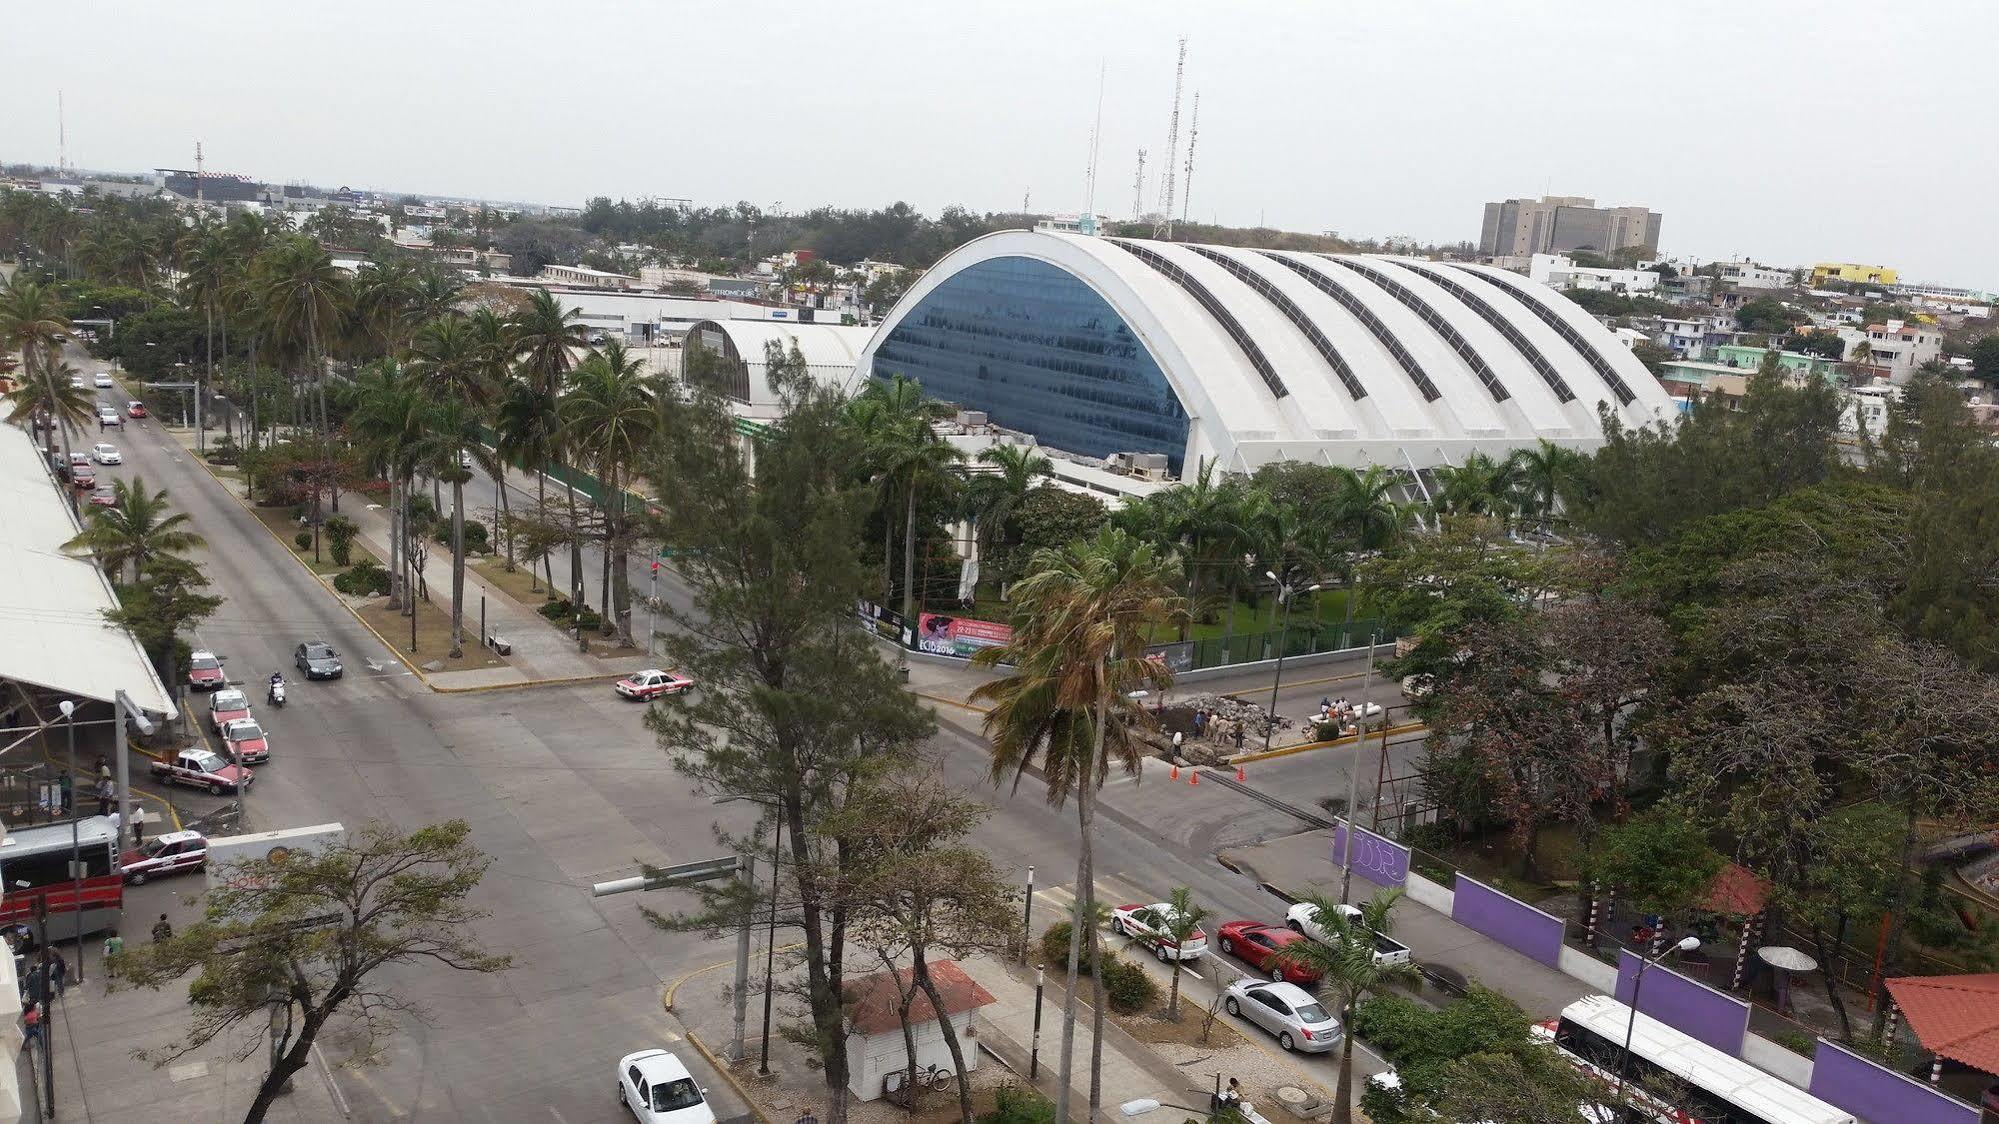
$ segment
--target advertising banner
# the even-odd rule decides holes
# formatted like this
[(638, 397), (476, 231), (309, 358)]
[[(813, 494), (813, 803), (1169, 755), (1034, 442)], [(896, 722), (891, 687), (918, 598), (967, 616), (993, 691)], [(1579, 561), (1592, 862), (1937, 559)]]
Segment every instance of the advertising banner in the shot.
[(967, 658), (981, 649), (1005, 645), (1011, 640), (1012, 632), (1009, 626), (987, 621), (922, 612), (919, 616), (919, 626), (916, 646), (920, 651)]
[(1194, 642), (1184, 642), (1160, 644), (1151, 646), (1146, 649), (1146, 658), (1162, 664), (1170, 671), (1177, 673), (1192, 671), (1194, 667)]

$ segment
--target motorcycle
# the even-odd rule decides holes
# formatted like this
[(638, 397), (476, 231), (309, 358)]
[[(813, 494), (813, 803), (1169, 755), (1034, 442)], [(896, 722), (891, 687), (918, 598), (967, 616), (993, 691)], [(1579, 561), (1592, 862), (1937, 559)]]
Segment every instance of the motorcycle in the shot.
[(284, 707), (286, 699), (286, 684), (282, 681), (275, 681), (270, 684), (267, 695), (267, 701), (275, 708), (280, 709)]

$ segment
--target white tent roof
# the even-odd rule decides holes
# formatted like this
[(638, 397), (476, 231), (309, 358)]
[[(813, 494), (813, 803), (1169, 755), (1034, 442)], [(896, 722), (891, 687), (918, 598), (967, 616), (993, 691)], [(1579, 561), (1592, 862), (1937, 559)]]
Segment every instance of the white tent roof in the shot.
[[(173, 701), (141, 647), (127, 633), (106, 623), (103, 614), (118, 603), (106, 577), (90, 558), (67, 555), (61, 548), (79, 529), (60, 490), (53, 484), (28, 431), (0, 424), (0, 576), (0, 677), (83, 699), (112, 703), (117, 690), (122, 688), (143, 711), (164, 716), (174, 709)], [(0, 403), (0, 422), (10, 412)]]

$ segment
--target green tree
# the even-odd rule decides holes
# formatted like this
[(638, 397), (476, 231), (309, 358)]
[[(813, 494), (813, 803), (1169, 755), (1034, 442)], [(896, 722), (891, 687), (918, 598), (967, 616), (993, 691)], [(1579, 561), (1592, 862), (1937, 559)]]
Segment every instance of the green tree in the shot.
[(977, 460), (995, 467), (995, 472), (977, 474), (968, 479), (965, 490), (968, 510), (974, 521), (983, 557), (1005, 556), (1004, 540), (1015, 512), (1034, 488), (1038, 478), (1053, 475), (1052, 462), (1031, 446), (1005, 444), (993, 446), (981, 452)]
[[(1288, 962), (1322, 977), (1321, 993), (1332, 999), (1339, 1012), (1342, 1028), (1352, 1028), (1360, 1000), (1400, 984), (1405, 986), (1421, 978), (1410, 964), (1377, 961), (1373, 933), (1388, 933), (1392, 927), (1392, 910), (1403, 894), (1400, 889), (1385, 889), (1358, 907), (1359, 917), (1350, 917), (1336, 901), (1319, 894), (1306, 894), (1300, 899), (1315, 908), (1315, 919), (1328, 939), (1323, 943), (1317, 940), (1296, 941), (1285, 946), (1279, 955)], [(1352, 1046), (1354, 1035), (1346, 1032), (1342, 1038), (1332, 1120), (1334, 1124), (1350, 1124), (1352, 1117)]]
[(67, 376), (59, 370), (61, 348), (74, 334), (66, 310), (53, 292), (38, 283), (14, 278), (0, 291), (0, 350), (18, 350), (21, 354), (20, 370), (23, 384), (39, 384), (40, 390), (15, 400), (16, 412), (10, 419), (16, 425), (27, 425), (34, 409), (45, 411), (51, 430), (61, 430), (65, 460), (69, 452), (68, 435), (71, 423), (86, 424), (88, 415), (79, 420), (73, 412), (76, 395), (66, 394)]
[(1999, 382), (1999, 333), (1984, 335), (1973, 343), (1969, 351), (1969, 357), (1972, 361), (1974, 376), (1989, 383)]
[(1102, 502), (1090, 496), (1043, 484), (1030, 489), (1010, 514), (1005, 534), (1011, 545), (998, 561), (1003, 580), (1016, 581), (1031, 558), (1044, 549), (1058, 549), (1076, 541), (1093, 538), (1106, 524), (1111, 515)]
[(1500, 1053), (1483, 1053), (1464, 1056), (1448, 1067), (1436, 1109), (1445, 1119), (1472, 1120), (1494, 1124), (1581, 1124), (1585, 1119), (1581, 1107), (1590, 1103), (1598, 1089), (1549, 1045)]
[(903, 617), (907, 628), (913, 628), (917, 619), (916, 561), (917, 529), (916, 515), (920, 494), (926, 490), (944, 491), (956, 486), (955, 466), (963, 454), (937, 436), (931, 423), (941, 414), (941, 405), (923, 397), (920, 385), (899, 374), (888, 380), (871, 380), (856, 399), (857, 405), (876, 403), (880, 416), (869, 442), (870, 459), (885, 479), (894, 482), (904, 501)]
[[(1129, 694), (1143, 684), (1161, 689), (1170, 684), (1170, 672), (1142, 656), (1151, 629), (1184, 613), (1182, 600), (1173, 594), (1178, 576), (1177, 560), (1112, 528), (1093, 539), (1037, 554), (1013, 592), (1010, 643), (980, 652), (979, 663), (1012, 665), (1013, 671), (974, 690), (972, 699), (991, 705), (983, 725), (991, 744), (993, 781), (1016, 786), (1030, 764), (1039, 760), (1049, 801), (1059, 806), (1075, 796), (1080, 836), (1075, 887), (1081, 916), (1094, 912), (1094, 799), (1114, 763), (1135, 774), (1140, 753), (1135, 734), (1149, 717)], [(1096, 927), (1088, 927), (1089, 951), (1083, 949), (1085, 926), (1072, 930), (1066, 979), (1057, 1117), (1067, 1119), (1074, 1050), (1078, 964), (1098, 961)], [(1092, 1037), (1090, 1118), (1096, 1117), (1101, 1098), (1102, 980), (1093, 975), (1095, 1028)]]
[[(307, 393), (317, 401), (317, 428), (322, 443), (330, 438), (330, 420), (326, 403), (326, 343), (342, 334), (351, 296), (343, 273), (314, 239), (302, 235), (278, 241), (261, 255), (254, 269), (257, 298), (269, 339), (282, 353), (292, 356)], [(315, 552), (318, 557), (320, 514), (320, 487), (316, 481), (313, 490), (313, 527)], [(338, 510), (338, 481), (332, 482), (334, 510)]]
[[(1168, 910), (1164, 917), (1164, 934), (1176, 947), (1191, 939), (1209, 917), (1208, 911), (1193, 902), (1191, 888), (1183, 886), (1171, 889), (1168, 899)], [(1176, 954), (1170, 961), (1170, 994), (1167, 1017), (1177, 1022), (1179, 1018), (1180, 984), (1183, 962)]]
[(1738, 326), (1742, 331), (1774, 334), (1786, 332), (1794, 325), (1807, 319), (1803, 314), (1791, 309), (1775, 298), (1765, 296), (1746, 301), (1737, 309), (1736, 316)]
[(1573, 493), (1584, 457), (1574, 449), (1556, 445), (1543, 437), (1534, 448), (1517, 450), (1512, 457), (1516, 503), (1524, 514), (1542, 519), (1552, 516), (1559, 501)]
[(102, 567), (116, 579), (123, 580), (130, 568), (132, 580), (138, 580), (164, 559), (181, 559), (187, 552), (206, 545), (204, 538), (191, 530), (192, 520), (185, 512), (169, 512), (166, 490), (148, 491), (142, 476), (112, 481), (114, 502), (109, 507), (91, 507), (85, 529), (63, 545), (65, 550), (94, 553)]
[(638, 467), (662, 432), (664, 403), (656, 380), (643, 373), (643, 361), (631, 357), (621, 343), (613, 341), (577, 369), (561, 405), (567, 444), (592, 465), (602, 488), (606, 526), (602, 552), (610, 577), (609, 604), (603, 611), (606, 632), (614, 630), (629, 644), (631, 611), (628, 570), (631, 523), (626, 497)]
[(347, 838), (278, 858), (250, 858), (230, 865), (231, 880), (207, 891), (203, 920), (167, 939), (129, 947), (109, 963), (116, 985), (158, 990), (186, 980), (192, 1016), (171, 1044), (141, 1053), (158, 1067), (200, 1051), (234, 1029), (263, 1023), (275, 1003), (284, 1003), (287, 1031), (245, 1117), (245, 1124), (261, 1121), (293, 1075), (305, 1068), (320, 1034), (336, 1026), (358, 1042), (362, 1056), (373, 1056), (397, 1029), (401, 1016), (423, 1013), (403, 982), (384, 981), (381, 969), (432, 966), (487, 975), (506, 970), (511, 958), (486, 952), (469, 932), (488, 913), (468, 903), (491, 860), (472, 846), (466, 821), (454, 820), (404, 834), (384, 824), (369, 824)]
[(1601, 831), (1584, 859), (1587, 875), (1645, 912), (1666, 915), (1679, 913), (1698, 902), (1724, 864), (1724, 858), (1709, 844), (1706, 832), (1681, 809), (1664, 803)]

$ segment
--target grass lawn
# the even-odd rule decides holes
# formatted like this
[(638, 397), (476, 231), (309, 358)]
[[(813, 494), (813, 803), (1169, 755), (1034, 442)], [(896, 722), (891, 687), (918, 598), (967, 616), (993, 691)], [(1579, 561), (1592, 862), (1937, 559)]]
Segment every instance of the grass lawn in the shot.
[[(301, 550), (293, 538), (303, 528), (296, 523), (296, 509), (288, 506), (267, 507), (257, 506), (252, 509), (260, 520), (271, 529), (280, 541), (317, 574), (330, 578), (348, 568), (339, 565), (332, 560), (328, 543), (322, 534), (319, 560), (315, 562), (310, 545)], [(357, 539), (350, 542), (350, 566), (365, 558), (381, 562)]]
[(420, 667), (432, 661), (443, 661), (445, 670), (453, 671), (506, 666), (506, 661), (479, 643), (476, 601), (469, 607), (463, 627), (464, 653), (460, 659), (450, 659), (450, 616), (448, 591), (440, 602), (434, 588), (431, 601), (418, 603), (416, 643), (412, 650), (410, 619), (388, 606), (386, 598), (372, 598), (356, 609), (357, 613), (398, 651)]
[(531, 611), (537, 611), (549, 597), (549, 588), (538, 569), (531, 574), (524, 563), (511, 572), (506, 571), (504, 559), (497, 555), (476, 556), (468, 561), (468, 565), (475, 569), (485, 582), (497, 588)]

